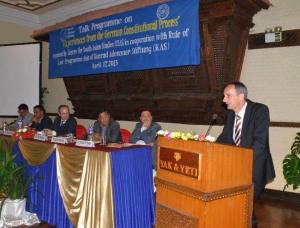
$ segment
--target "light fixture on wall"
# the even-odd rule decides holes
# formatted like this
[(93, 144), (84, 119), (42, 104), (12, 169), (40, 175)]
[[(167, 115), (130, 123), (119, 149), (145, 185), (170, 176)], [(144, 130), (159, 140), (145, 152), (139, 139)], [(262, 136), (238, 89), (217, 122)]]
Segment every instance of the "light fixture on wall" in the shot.
[(273, 28), (269, 28), (265, 29), (265, 43), (281, 42), (282, 40), (282, 27), (280, 26), (276, 26)]

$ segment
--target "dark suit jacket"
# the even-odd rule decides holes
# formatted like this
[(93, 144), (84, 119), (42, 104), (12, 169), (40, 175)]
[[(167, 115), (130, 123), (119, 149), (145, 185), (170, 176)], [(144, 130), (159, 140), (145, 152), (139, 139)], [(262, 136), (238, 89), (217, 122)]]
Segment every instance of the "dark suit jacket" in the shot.
[(53, 129), (54, 130), (55, 130), (58, 136), (63, 135), (71, 134), (72, 133), (75, 137), (77, 123), (76, 119), (74, 117), (70, 117), (65, 123), (61, 125), (61, 119), (62, 118), (58, 117), (54, 120)]
[(161, 126), (160, 125), (156, 123), (152, 123), (150, 127), (142, 132), (141, 133), (142, 123), (140, 122), (138, 123), (137, 123), (134, 130), (133, 131), (129, 140), (130, 143), (135, 143), (139, 140), (143, 140), (146, 144), (152, 143), (156, 141), (156, 135), (159, 130), (161, 130)]
[(33, 128), (37, 130), (37, 131), (41, 131), (45, 129), (52, 129), (53, 127), (53, 123), (51, 119), (47, 116), (43, 116), (45, 117), (38, 123), (34, 122), (32, 122), (31, 128)]
[(150, 127), (142, 132), (141, 133), (142, 123), (140, 122), (138, 123), (137, 123), (134, 130), (133, 131), (129, 140), (130, 143), (135, 143), (139, 140), (143, 140), (146, 144), (153, 143), (151, 154), (152, 158), (152, 164), (154, 169), (156, 169), (157, 159), (157, 151), (156, 136), (157, 132), (161, 129), (161, 126), (158, 124), (153, 122)]
[[(247, 106), (245, 112), (242, 128), (241, 141), (240, 146), (250, 148), (252, 148), (254, 153), (253, 156), (253, 176), (254, 188), (263, 188), (267, 183), (275, 178), (275, 172), (269, 146), (269, 124), (270, 120), (268, 107), (265, 105), (257, 103), (247, 100)], [(233, 111), (228, 110), (225, 117), (225, 122), (223, 130), (220, 136), (218, 137), (217, 142), (228, 144), (234, 144), (233, 137), (233, 131), (235, 115)]]
[[(122, 140), (120, 132), (120, 126), (118, 122), (112, 119), (111, 119), (107, 127), (105, 135), (106, 135), (106, 142), (109, 143), (117, 143), (122, 142)], [(93, 129), (94, 131), (94, 133), (99, 133), (101, 136), (102, 132), (102, 128), (99, 122), (97, 121), (95, 121)]]

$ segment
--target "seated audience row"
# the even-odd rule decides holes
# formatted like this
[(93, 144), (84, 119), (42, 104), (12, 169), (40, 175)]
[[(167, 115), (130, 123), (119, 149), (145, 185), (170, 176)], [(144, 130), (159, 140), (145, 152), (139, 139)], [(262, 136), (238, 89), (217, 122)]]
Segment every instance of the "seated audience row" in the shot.
[[(55, 135), (59, 136), (70, 135), (75, 135), (77, 123), (76, 119), (70, 115), (70, 111), (68, 105), (60, 105), (58, 108), (58, 117), (55, 118), (54, 122), (48, 117), (44, 108), (42, 105), (36, 105), (33, 110), (34, 112), (34, 116), (30, 113), (26, 104), (21, 104), (18, 108), (19, 118), (11, 126), (16, 130), (21, 120), (23, 126), (28, 126), (38, 131), (44, 131), (48, 135)], [(140, 122), (137, 123), (129, 139), (129, 143), (142, 144), (146, 144), (152, 146), (152, 156), (153, 166), (156, 167), (156, 133), (161, 129), (160, 125), (152, 121), (152, 116), (150, 110), (143, 110), (140, 117)], [(120, 132), (120, 125), (117, 121), (113, 119), (108, 111), (103, 111), (99, 113), (98, 118), (94, 123), (93, 128), (93, 140), (97, 141), (101, 141), (105, 140), (106, 143), (122, 143), (122, 138)]]

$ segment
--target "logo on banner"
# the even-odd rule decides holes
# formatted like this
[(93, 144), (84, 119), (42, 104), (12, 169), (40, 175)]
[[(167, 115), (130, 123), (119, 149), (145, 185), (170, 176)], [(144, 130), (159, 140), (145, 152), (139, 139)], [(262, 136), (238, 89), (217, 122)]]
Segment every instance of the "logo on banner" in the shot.
[(75, 38), (75, 31), (73, 27), (69, 27), (71, 28), (63, 29), (61, 30), (60, 35), (60, 40), (63, 41), (70, 39)]
[(169, 6), (167, 4), (163, 4), (159, 6), (157, 10), (157, 17), (162, 20), (167, 18), (169, 16), (170, 10)]

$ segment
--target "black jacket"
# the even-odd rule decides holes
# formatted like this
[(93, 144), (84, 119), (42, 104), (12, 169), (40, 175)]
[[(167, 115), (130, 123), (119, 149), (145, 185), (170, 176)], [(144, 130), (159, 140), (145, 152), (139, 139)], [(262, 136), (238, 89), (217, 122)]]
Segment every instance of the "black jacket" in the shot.
[(58, 136), (63, 135), (71, 134), (72, 133), (75, 137), (77, 123), (76, 119), (74, 117), (70, 117), (64, 124), (61, 124), (61, 119), (62, 118), (58, 117), (54, 120), (53, 128), (54, 132), (55, 130)]
[(51, 119), (47, 116), (44, 116), (40, 122), (39, 123), (33, 122), (32, 123), (31, 128), (33, 128), (37, 131), (41, 131), (45, 129), (53, 129), (53, 123)]
[[(258, 188), (264, 188), (266, 184), (275, 178), (275, 172), (273, 163), (270, 151), (269, 142), (269, 122), (270, 124), (269, 110), (267, 106), (262, 104), (257, 103), (247, 100), (247, 104), (244, 117), (242, 128), (241, 139), (240, 146), (253, 149), (253, 174), (254, 192)], [(223, 130), (220, 136), (218, 137), (217, 142), (228, 144), (234, 144), (233, 137), (233, 131), (235, 116), (235, 112), (228, 110), (225, 117), (225, 121)]]

